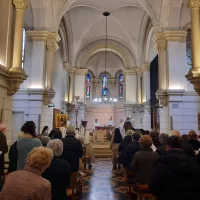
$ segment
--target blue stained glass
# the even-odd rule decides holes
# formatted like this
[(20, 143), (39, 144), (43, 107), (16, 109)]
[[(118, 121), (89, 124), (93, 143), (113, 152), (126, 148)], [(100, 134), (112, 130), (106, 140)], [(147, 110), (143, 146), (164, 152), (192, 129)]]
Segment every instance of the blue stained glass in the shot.
[(108, 94), (108, 78), (105, 74), (102, 78), (102, 96), (107, 96)]
[(86, 79), (86, 95), (87, 99), (90, 99), (91, 95), (91, 78), (90, 74), (87, 74)]

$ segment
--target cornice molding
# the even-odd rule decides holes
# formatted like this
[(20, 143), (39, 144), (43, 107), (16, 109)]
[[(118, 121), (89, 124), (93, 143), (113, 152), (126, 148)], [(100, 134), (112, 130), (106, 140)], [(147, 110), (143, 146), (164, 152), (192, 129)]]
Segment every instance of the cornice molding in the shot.
[(59, 37), (58, 33), (52, 32), (50, 32), (48, 36), (47, 43), (47, 49), (50, 51), (55, 51), (59, 49), (59, 47), (57, 43), (58, 42), (61, 40), (60, 35)]
[(164, 32), (158, 32), (160, 33), (156, 33), (153, 38), (154, 39), (152, 39), (155, 44), (154, 49), (157, 51), (163, 51), (165, 50), (167, 46), (167, 42), (165, 36), (164, 37)]
[(43, 30), (38, 30), (40, 31), (36, 30), (31, 30), (26, 32), (28, 38), (32, 39), (34, 41), (47, 41), (49, 35), (49, 31)]
[(124, 69), (124, 74), (127, 75), (136, 75), (137, 73), (136, 67), (137, 68), (136, 66), (135, 68), (129, 69)]
[(75, 75), (86, 75), (88, 73), (88, 69), (75, 69)]
[(187, 34), (187, 32), (185, 31), (165, 31), (164, 34), (166, 40), (172, 42), (185, 42)]

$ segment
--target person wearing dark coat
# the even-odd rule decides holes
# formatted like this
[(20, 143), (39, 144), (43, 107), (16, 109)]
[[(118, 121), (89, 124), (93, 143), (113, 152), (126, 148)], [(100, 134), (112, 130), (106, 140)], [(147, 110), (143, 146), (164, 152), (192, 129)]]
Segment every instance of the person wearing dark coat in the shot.
[(194, 149), (196, 151), (200, 149), (200, 143), (197, 139), (197, 135), (195, 131), (189, 131), (188, 135), (189, 139), (189, 144), (192, 145), (192, 146)]
[(69, 126), (66, 133), (68, 134), (66, 136), (63, 140), (62, 138), (63, 146), (63, 152), (61, 156), (61, 158), (65, 160), (69, 163), (70, 167), (72, 173), (79, 171), (79, 160), (84, 154), (81, 142), (77, 139), (75, 137), (75, 128), (73, 126)]
[(62, 132), (58, 129), (54, 129), (50, 132), (49, 137), (52, 139), (62, 139)]
[(131, 168), (130, 166), (133, 158), (135, 154), (136, 153), (141, 149), (141, 145), (139, 144), (140, 134), (138, 133), (133, 133), (132, 138), (133, 140), (124, 151), (121, 155), (120, 161), (121, 159), (121, 164), (125, 167), (129, 169)]
[(48, 148), (52, 149), (54, 156), (52, 161), (50, 165), (45, 171), (42, 175), (42, 177), (50, 181), (51, 185), (51, 188), (52, 200), (66, 200), (67, 198), (66, 194), (66, 190), (69, 186), (70, 184), (70, 180), (71, 172), (70, 167), (67, 161), (64, 160), (59, 158), (63, 151), (63, 144), (61, 140), (57, 139), (56, 139), (48, 142), (47, 147)]
[[(4, 123), (0, 122), (0, 152), (1, 150), (0, 155), (0, 174), (3, 174), (4, 172), (4, 153), (5, 155), (8, 151), (8, 149), (7, 140), (5, 135), (6, 129), (6, 125)], [(2, 181), (0, 176), (0, 186), (3, 182), (3, 179)]]
[(150, 136), (145, 135), (140, 138), (139, 142), (141, 146), (141, 148), (134, 156), (131, 163), (131, 167), (133, 172), (135, 172), (135, 181), (140, 184), (145, 185), (149, 184), (152, 176), (152, 170), (153, 166), (159, 157), (159, 155), (158, 153), (153, 151), (151, 147), (153, 143), (153, 142)]
[(149, 185), (149, 193), (150, 193), (157, 197), (158, 200), (196, 200), (200, 195), (200, 186), (199, 182), (200, 178), (200, 169), (195, 158), (189, 156), (182, 150), (180, 145), (179, 138), (175, 136), (171, 136), (167, 143), (167, 152), (166, 156), (160, 157), (153, 168), (153, 173), (151, 181)]
[(194, 149), (191, 144), (189, 144), (187, 140), (183, 140), (181, 137), (181, 135), (179, 131), (175, 130), (174, 129), (171, 133), (171, 136), (175, 136), (179, 138), (179, 141), (181, 149), (185, 152), (188, 156), (195, 157), (195, 153)]
[(160, 145), (157, 147), (156, 151), (160, 156), (164, 156), (166, 152), (165, 149), (166, 151), (166, 143), (169, 137), (169, 135), (165, 133), (161, 133), (159, 136)]
[(17, 145), (17, 141), (15, 141), (11, 146), (9, 152), (9, 164), (8, 173), (9, 173), (13, 172), (17, 170), (18, 154)]

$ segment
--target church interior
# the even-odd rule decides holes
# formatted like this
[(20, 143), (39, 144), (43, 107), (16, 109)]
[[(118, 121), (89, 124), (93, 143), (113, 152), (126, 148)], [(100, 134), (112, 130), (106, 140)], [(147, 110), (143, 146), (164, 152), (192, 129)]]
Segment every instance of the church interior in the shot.
[[(87, 131), (90, 137), (89, 142), (83, 141), (87, 152), (87, 144), (93, 144), (94, 162), (86, 152), (85, 156), (89, 156), (89, 168), (84, 170), (81, 200), (96, 200), (100, 199), (111, 200), (125, 200), (127, 196), (131, 199), (156, 199), (152, 194), (143, 197), (137, 191), (133, 192), (129, 187), (124, 176), (124, 168), (112, 166), (111, 159), (115, 155), (120, 166), (120, 154), (116, 156), (111, 142), (117, 143), (114, 138), (116, 127), (120, 130), (123, 139), (128, 134), (124, 128), (127, 121), (131, 123), (134, 133), (153, 132), (159, 134), (165, 133), (170, 136), (175, 131), (180, 133), (180, 137), (194, 131), (197, 137), (200, 133), (200, 8), (200, 0), (0, 0), (0, 122), (6, 126), (5, 134), (8, 148), (17, 141), (25, 123), (34, 121), (36, 137), (43, 134), (44, 127), (48, 127), (48, 131), (56, 129), (61, 130), (63, 138), (68, 127), (74, 126), (76, 134), (85, 138)], [(4, 168), (9, 162), (9, 149), (5, 154), (1, 147), (0, 140), (0, 152), (4, 154)], [(3, 196), (3, 200), (14, 200)], [(88, 158), (84, 157), (81, 161), (86, 162)], [(153, 144), (157, 147), (152, 137)], [(158, 200), (165, 200), (163, 197)]]

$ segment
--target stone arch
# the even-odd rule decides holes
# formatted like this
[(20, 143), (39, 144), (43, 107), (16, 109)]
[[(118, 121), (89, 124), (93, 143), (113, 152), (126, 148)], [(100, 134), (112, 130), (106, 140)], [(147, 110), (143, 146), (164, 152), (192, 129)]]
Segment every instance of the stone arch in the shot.
[(90, 74), (92, 78), (95, 78), (95, 76), (94, 72), (90, 69), (88, 69), (88, 73)]

